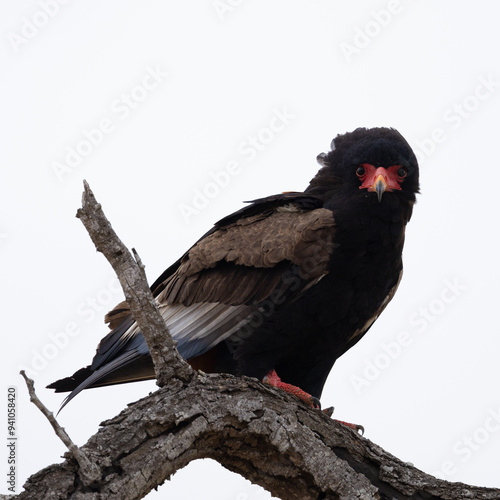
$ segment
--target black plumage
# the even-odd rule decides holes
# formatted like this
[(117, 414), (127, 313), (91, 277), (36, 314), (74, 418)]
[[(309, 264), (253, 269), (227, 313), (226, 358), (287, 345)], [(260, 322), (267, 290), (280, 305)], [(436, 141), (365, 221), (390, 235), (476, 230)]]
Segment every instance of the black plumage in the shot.
[[(406, 140), (393, 128), (360, 129), (335, 137), (330, 153), (317, 156), (322, 167), (304, 192), (289, 192), (260, 199), (221, 220), (177, 261), (162, 274), (151, 288), (164, 318), (178, 344), (179, 353), (196, 368), (264, 378), (274, 370), (284, 382), (295, 385), (319, 400), (326, 379), (336, 359), (362, 338), (393, 296), (401, 278), (405, 227), (411, 216), (419, 186), (417, 160)], [(154, 369), (143, 337), (129, 313), (126, 303), (122, 303), (106, 316), (112, 330), (101, 342), (91, 365), (49, 386), (59, 392), (72, 391), (65, 403), (85, 388), (154, 378)]]

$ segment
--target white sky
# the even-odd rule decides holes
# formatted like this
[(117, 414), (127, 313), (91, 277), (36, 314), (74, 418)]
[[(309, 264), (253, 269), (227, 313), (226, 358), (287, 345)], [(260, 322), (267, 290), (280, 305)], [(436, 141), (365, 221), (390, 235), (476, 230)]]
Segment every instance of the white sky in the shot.
[[(7, 409), (7, 386), (18, 386), (18, 486), (32, 473), (58, 460), (65, 450), (37, 409), (30, 404), (18, 369), (30, 369), (42, 400), (55, 411), (63, 398), (42, 387), (89, 363), (105, 330), (102, 315), (121, 299), (107, 261), (97, 254), (81, 223), (73, 216), (80, 205), (83, 179), (87, 179), (122, 240), (139, 251), (151, 282), (218, 219), (242, 206), (242, 201), (288, 190), (303, 190), (317, 170), (316, 154), (328, 150), (332, 137), (360, 126), (394, 126), (420, 151), (422, 192), (407, 231), (405, 273), (399, 292), (367, 336), (335, 365), (323, 393), (323, 404), (336, 406), (335, 417), (365, 425), (367, 438), (428, 473), (442, 473), (448, 480), (500, 487), (499, 464), (500, 433), (498, 287), (500, 275), (498, 205), (498, 140), (500, 93), (498, 6), (487, 0), (472, 3), (392, 0), (347, 2), (278, 0), (272, 2), (235, 0), (175, 2), (113, 0), (80, 2), (43, 0), (2, 3), (0, 17), (2, 74), (1, 93), (0, 273), (2, 314), (1, 407)], [(271, 496), (209, 461), (192, 463), (147, 498), (254, 500)], [(60, 421), (77, 444), (84, 444), (101, 422), (156, 388), (154, 381), (83, 392), (60, 414)], [(8, 457), (1, 455), (0, 477), (5, 478)], [(70, 150), (79, 150), (83, 158), (67, 158)], [(254, 147), (247, 137), (260, 135), (261, 141)], [(271, 134), (266, 129), (271, 122), (280, 129)], [(205, 191), (210, 197), (204, 204), (199, 193)], [(7, 493), (7, 483), (2, 479), (0, 492)], [(196, 203), (198, 213), (185, 212)]]

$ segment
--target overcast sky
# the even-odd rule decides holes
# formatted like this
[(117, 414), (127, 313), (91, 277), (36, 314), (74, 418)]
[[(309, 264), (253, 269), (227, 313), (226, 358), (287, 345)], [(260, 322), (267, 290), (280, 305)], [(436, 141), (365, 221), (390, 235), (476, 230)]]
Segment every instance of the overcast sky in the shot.
[[(139, 251), (151, 283), (219, 218), (241, 207), (243, 201), (289, 190), (303, 190), (317, 171), (316, 155), (328, 150), (332, 137), (360, 126), (393, 126), (413, 145), (421, 164), (421, 192), (407, 234), (404, 256), (405, 273), (397, 295), (364, 339), (335, 364), (322, 396), (324, 406), (336, 406), (335, 417), (365, 425), (365, 436), (403, 460), (449, 480), (500, 488), (500, 431), (498, 289), (500, 275), (498, 205), (500, 87), (498, 6), (486, 0), (469, 3), (448, 0), (301, 1), (197, 0), (188, 2), (40, 0), (2, 3), (0, 21), (2, 41), (0, 222), (2, 331), (1, 400), (6, 415), (8, 387), (17, 386), (17, 428), (18, 488), (32, 473), (59, 460), (65, 450), (37, 409), (30, 404), (19, 370), (24, 367), (34, 377), (40, 398), (54, 411), (64, 399), (43, 387), (89, 363), (105, 330), (103, 315), (122, 299), (110, 266), (95, 250), (81, 223), (74, 217), (81, 200), (82, 180), (86, 178), (123, 242)], [(190, 464), (147, 498), (249, 500), (271, 498), (262, 489), (206, 460)], [(79, 446), (95, 433), (100, 422), (117, 414), (123, 407), (156, 389), (153, 381), (85, 391), (60, 413), (60, 422)], [(7, 456), (3, 445), (0, 492), (7, 493)], [(6, 436), (6, 416), (0, 422)]]

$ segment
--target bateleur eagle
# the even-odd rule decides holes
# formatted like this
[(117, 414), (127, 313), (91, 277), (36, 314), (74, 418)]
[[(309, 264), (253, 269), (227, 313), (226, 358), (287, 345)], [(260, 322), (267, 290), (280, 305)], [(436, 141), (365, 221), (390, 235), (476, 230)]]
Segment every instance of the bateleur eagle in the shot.
[[(406, 225), (410, 218), (419, 188), (417, 160), (407, 141), (393, 128), (358, 128), (352, 132), (337, 136), (331, 143), (331, 152), (316, 157), (322, 167), (304, 192), (288, 192), (259, 199), (221, 220), (153, 283), (151, 290), (180, 353), (195, 369), (251, 376), (293, 392), (314, 405), (320, 398), (326, 379), (336, 360), (363, 337), (394, 295), (402, 275), (402, 252)], [(63, 406), (83, 389), (155, 378), (155, 372), (145, 341), (125, 303), (121, 303), (105, 317), (112, 330), (101, 341), (91, 365), (47, 386), (58, 392), (71, 391)]]

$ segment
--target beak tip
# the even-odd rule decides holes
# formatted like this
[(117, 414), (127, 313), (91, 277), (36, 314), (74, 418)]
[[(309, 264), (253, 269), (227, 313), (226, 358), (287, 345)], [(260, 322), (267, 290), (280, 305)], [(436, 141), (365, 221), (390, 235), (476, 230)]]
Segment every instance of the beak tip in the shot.
[(378, 181), (376, 184), (375, 190), (377, 195), (378, 201), (381, 202), (383, 193), (384, 193), (386, 189), (386, 185), (381, 181)]

